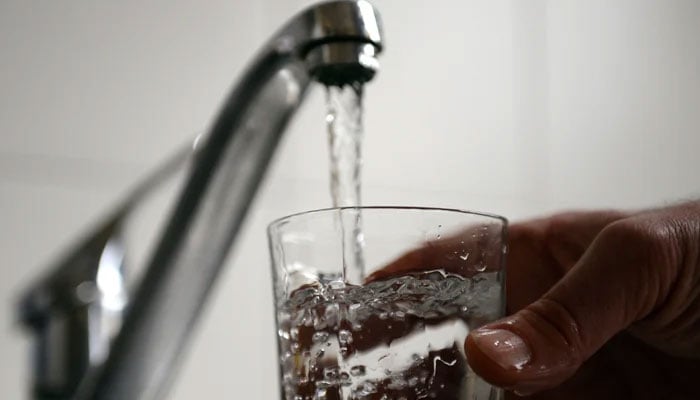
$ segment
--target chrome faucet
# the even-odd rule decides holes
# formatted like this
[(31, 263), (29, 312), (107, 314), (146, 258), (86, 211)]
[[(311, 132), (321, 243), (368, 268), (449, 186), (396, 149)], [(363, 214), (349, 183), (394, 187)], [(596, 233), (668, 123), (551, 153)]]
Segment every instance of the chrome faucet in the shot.
[[(49, 274), (27, 290), (20, 303), (20, 317), (36, 336), (34, 368), (34, 397), (42, 399), (158, 399), (165, 395), (183, 347), (232, 244), (287, 122), (302, 101), (312, 79), (328, 86), (363, 83), (371, 80), (378, 68), (377, 57), (382, 48), (381, 26), (375, 8), (365, 0), (341, 0), (314, 5), (295, 17), (272, 37), (255, 59), (225, 102), (208, 133), (192, 148), (178, 154), (146, 180), (90, 235), (71, 251)], [(143, 198), (150, 195), (162, 180), (186, 164), (189, 171), (172, 213), (136, 288), (129, 293), (124, 276), (124, 249), (120, 234), (124, 222)]]

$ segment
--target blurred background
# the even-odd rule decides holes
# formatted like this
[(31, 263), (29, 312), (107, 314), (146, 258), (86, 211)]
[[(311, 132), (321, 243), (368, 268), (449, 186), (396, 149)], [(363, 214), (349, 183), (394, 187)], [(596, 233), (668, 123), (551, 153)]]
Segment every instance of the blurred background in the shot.
[[(477, 1), (373, 0), (383, 17), (387, 41), (380, 74), (365, 90), (364, 204), (430, 205), (487, 211), (518, 219), (562, 209), (605, 207), (639, 208), (700, 196), (700, 2), (691, 0)], [(204, 132), (230, 87), (254, 53), (281, 24), (310, 2), (305, 0), (113, 1), (0, 1), (0, 253), (0, 386), (6, 399), (27, 398), (30, 346), (17, 325), (13, 308), (18, 293), (148, 171), (198, 133)], [(278, 395), (275, 338), (265, 224), (278, 216), (330, 205), (323, 90), (317, 86), (287, 132), (242, 233), (195, 334), (169, 398), (188, 399), (200, 396), (272, 399)]]

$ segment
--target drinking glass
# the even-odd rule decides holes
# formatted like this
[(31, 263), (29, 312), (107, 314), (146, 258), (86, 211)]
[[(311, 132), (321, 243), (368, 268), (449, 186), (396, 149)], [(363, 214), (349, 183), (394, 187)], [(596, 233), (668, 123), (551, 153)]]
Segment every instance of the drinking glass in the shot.
[(504, 278), (506, 220), (499, 216), (448, 209), (407, 207), (350, 207), (311, 211), (282, 218), (270, 224), (268, 231), (272, 260), (282, 398), (286, 400), (356, 399), (450, 399), (489, 400), (502, 398), (502, 392), (479, 378), (468, 366), (463, 344), (469, 331), (503, 316), (505, 307)]

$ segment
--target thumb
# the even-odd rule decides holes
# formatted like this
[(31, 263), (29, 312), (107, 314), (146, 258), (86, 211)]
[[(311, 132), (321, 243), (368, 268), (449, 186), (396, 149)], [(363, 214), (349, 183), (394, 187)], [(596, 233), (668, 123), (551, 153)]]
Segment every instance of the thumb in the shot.
[(520, 394), (528, 394), (554, 387), (571, 377), (585, 361), (616, 334), (649, 313), (670, 289), (673, 261), (667, 256), (672, 253), (664, 250), (672, 239), (667, 229), (659, 229), (652, 223), (632, 218), (618, 221), (603, 229), (573, 268), (541, 298), (510, 317), (484, 326), (470, 333), (466, 343), (467, 356), (473, 369), (486, 380), (496, 385), (514, 390)]

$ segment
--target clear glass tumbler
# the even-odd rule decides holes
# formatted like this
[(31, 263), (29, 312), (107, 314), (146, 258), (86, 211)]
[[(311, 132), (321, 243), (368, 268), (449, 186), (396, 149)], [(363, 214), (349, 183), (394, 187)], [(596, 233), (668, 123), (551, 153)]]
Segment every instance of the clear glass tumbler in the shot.
[(504, 277), (506, 220), (498, 216), (447, 209), (395, 207), (362, 207), (319, 210), (289, 216), (273, 222), (268, 229), (272, 260), (279, 349), (282, 399), (288, 400), (355, 399), (458, 399), (481, 400), (502, 398), (501, 391), (484, 382), (469, 369), (463, 344), (469, 331), (505, 315)]

